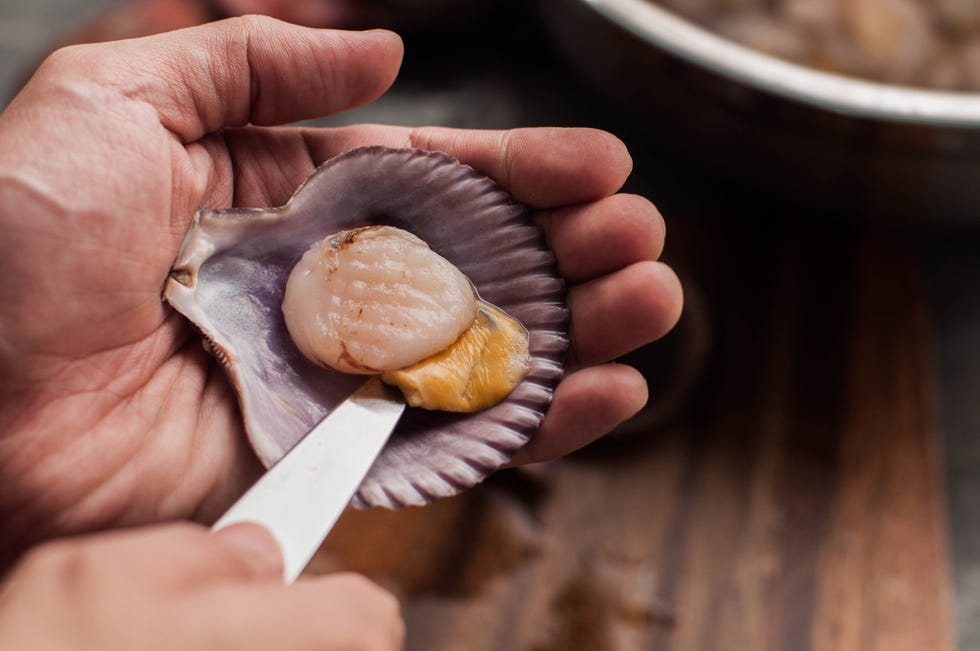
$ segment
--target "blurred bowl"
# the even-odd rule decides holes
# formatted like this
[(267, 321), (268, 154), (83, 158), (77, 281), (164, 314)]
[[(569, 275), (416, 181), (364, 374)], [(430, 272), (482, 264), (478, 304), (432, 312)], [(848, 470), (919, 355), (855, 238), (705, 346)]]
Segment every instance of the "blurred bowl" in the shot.
[(768, 56), (711, 33), (646, 0), (540, 0), (539, 8), (563, 56), (590, 82), (641, 123), (659, 142), (702, 162), (736, 182), (788, 198), (805, 208), (849, 216), (926, 220), (947, 223), (980, 224), (980, 95), (922, 90), (829, 74)]

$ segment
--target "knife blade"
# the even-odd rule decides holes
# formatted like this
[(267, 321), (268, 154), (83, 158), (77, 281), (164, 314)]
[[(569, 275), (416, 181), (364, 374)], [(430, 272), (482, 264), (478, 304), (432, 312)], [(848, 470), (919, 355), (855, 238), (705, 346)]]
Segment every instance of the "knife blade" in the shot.
[(268, 470), (211, 528), (216, 531), (238, 522), (252, 522), (266, 527), (279, 543), (283, 557), (283, 578), (286, 585), (294, 582), (313, 556), (349, 502), (374, 461), (383, 448), (405, 408), (405, 403), (397, 391), (385, 386), (376, 376), (368, 381), (323, 419), (281, 459)]

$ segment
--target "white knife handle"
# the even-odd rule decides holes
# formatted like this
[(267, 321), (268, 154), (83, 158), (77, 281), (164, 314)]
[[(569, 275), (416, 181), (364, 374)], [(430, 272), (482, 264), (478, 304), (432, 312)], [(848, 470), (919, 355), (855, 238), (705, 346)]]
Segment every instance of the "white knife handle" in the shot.
[(381, 451), (405, 407), (404, 402), (374, 377), (367, 382), (318, 424), (278, 462), (265, 473), (211, 528), (216, 531), (235, 523), (250, 522), (265, 526), (279, 543), (283, 555), (284, 583), (291, 584), (299, 576), (347, 505), (377, 456)]

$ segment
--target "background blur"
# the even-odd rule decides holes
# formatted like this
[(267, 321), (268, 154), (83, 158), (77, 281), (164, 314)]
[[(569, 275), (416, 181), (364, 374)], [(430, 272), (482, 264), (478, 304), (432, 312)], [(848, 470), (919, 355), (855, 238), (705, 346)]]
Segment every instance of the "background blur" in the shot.
[(90, 2), (79, 2), (72, 0), (29, 2), (19, 2), (15, 0), (4, 0), (0, 6), (0, 84), (2, 84), (4, 105), (9, 98), (15, 86), (47, 50), (55, 40), (64, 36), (69, 29), (76, 27), (82, 22), (98, 15), (105, 9), (119, 3), (115, 0), (94, 0)]
[[(409, 649), (523, 649), (766, 648), (943, 648), (955, 634), (962, 649), (980, 649), (980, 195), (974, 224), (895, 222), (884, 215), (849, 217), (757, 193), (704, 169), (696, 151), (676, 152), (622, 106), (598, 93), (560, 56), (537, 10), (522, 2), (474, 3), (473, 13), (427, 14), (403, 2), (382, 20), (403, 31), (408, 47), (403, 75), (391, 92), (376, 104), (322, 122), (336, 124), (362, 121), (486, 128), (552, 124), (604, 127), (626, 140), (637, 169), (627, 189), (653, 198), (669, 222), (666, 259), (678, 268), (688, 289), (688, 307), (678, 332), (633, 357), (652, 381), (654, 406), (604, 445), (543, 468), (503, 473), (470, 496), (407, 514), (351, 514), (323, 555), (322, 568), (352, 567), (381, 577), (402, 594), (409, 620)], [(116, 0), (0, 0), (0, 105), (4, 105), (47, 51), (120, 3)], [(118, 34), (134, 22), (99, 22), (85, 34)], [(356, 548), (379, 549), (370, 559)]]

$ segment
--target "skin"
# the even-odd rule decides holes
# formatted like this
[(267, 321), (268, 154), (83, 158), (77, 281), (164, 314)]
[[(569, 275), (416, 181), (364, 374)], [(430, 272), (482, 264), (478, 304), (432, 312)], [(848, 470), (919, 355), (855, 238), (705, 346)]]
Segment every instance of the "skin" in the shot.
[(237, 524), (213, 536), (196, 524), (171, 524), (142, 530), (93, 535), (68, 542), (48, 543), (32, 550), (18, 566), (0, 593), (0, 647), (35, 651), (194, 650), (233, 649), (237, 651), (291, 650), (386, 651), (401, 648), (405, 632), (396, 598), (357, 574), (344, 573), (305, 579), (287, 588), (281, 584), (281, 566), (274, 541), (258, 526)]
[[(178, 519), (211, 522), (262, 472), (244, 437), (233, 394), (192, 329), (160, 300), (160, 290), (190, 219), (198, 207), (281, 205), (317, 164), (351, 147), (374, 144), (442, 150), (492, 177), (519, 200), (535, 209), (570, 287), (572, 347), (569, 368), (540, 432), (514, 463), (554, 459), (595, 439), (640, 409), (648, 396), (640, 373), (609, 361), (666, 333), (679, 317), (683, 294), (674, 272), (656, 260), (663, 247), (664, 223), (654, 206), (640, 197), (615, 194), (632, 169), (625, 145), (610, 134), (590, 129), (526, 129), (498, 132), (365, 125), (323, 130), (277, 127), (284, 123), (333, 113), (374, 100), (394, 81), (402, 56), (402, 41), (389, 31), (344, 32), (303, 28), (260, 17), (244, 17), (139, 40), (64, 48), (50, 57), (0, 117), (0, 297), (0, 517), (0, 556), (8, 562), (32, 543), (57, 536)], [(44, 573), (36, 563), (16, 571)]]

